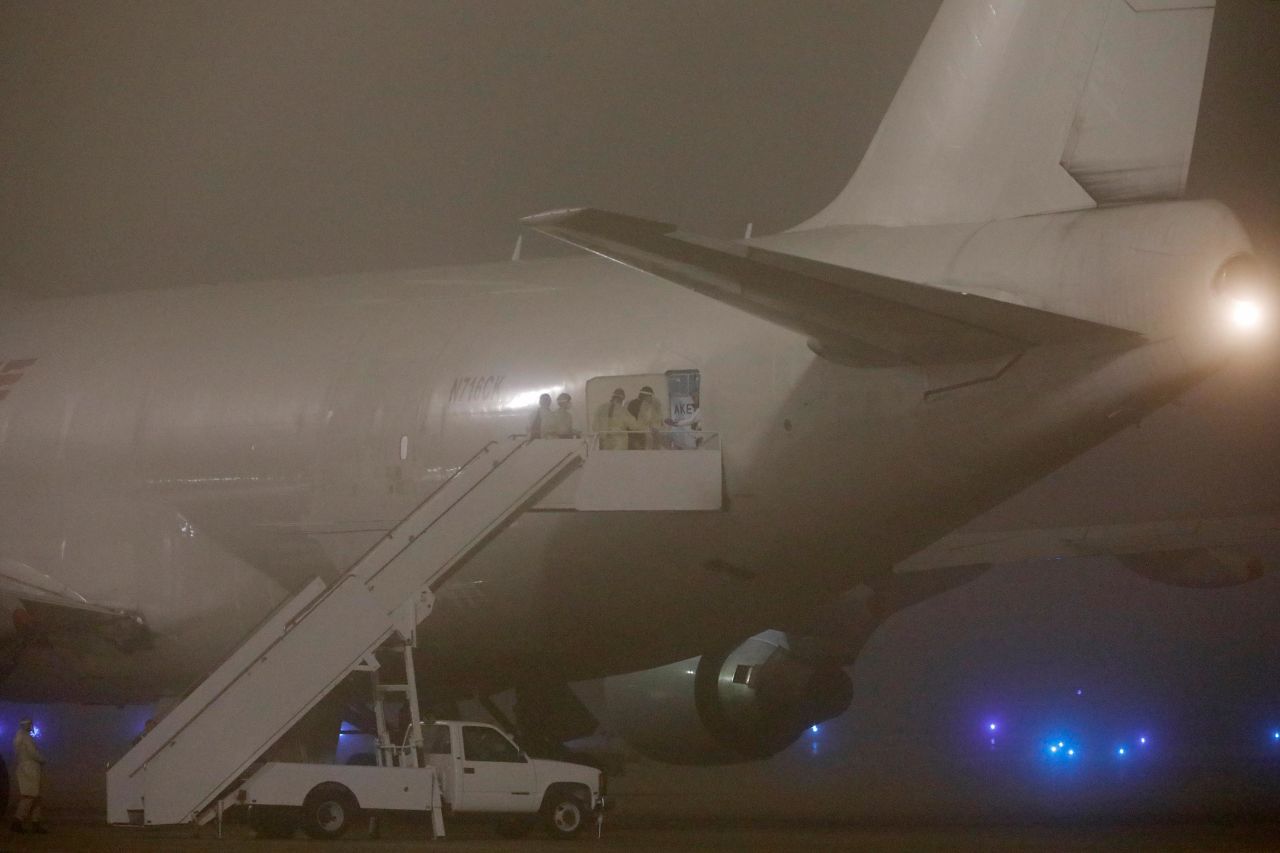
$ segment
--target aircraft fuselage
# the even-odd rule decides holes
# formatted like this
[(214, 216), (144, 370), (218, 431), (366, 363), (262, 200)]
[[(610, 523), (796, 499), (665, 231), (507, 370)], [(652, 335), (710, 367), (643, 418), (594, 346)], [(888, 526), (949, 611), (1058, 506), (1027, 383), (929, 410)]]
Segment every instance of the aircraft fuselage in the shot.
[(705, 429), (721, 434), (726, 508), (718, 513), (527, 513), (477, 554), (447, 586), (428, 628), (433, 664), (447, 681), (483, 676), (498, 686), (533, 665), (573, 680), (654, 665), (802, 619), (815, 602), (881, 572), (1169, 399), (1215, 368), (1227, 351), (1209, 284), (1215, 269), (1249, 246), (1234, 218), (1213, 204), (1171, 204), (1036, 217), (967, 227), (826, 229), (758, 240), (771, 249), (951, 289), (990, 295), (1140, 333), (1142, 343), (1118, 346), (1113, 338), (1070, 340), (1033, 347), (997, 369), (936, 365), (868, 369), (821, 359), (800, 336), (603, 259), (577, 258), (303, 282), (234, 285), (32, 302), (0, 323), (0, 360), (27, 362), (0, 405), (0, 552), (6, 571), (57, 592), (143, 616), (155, 643), (126, 653), (66, 637), (30, 647), (3, 689), (9, 698), (125, 701), (174, 692), (213, 663), (289, 591), (313, 575), (334, 576), (488, 440), (524, 431), (539, 392), (567, 390), (579, 429), (590, 421), (584, 389), (592, 377), (699, 370)]

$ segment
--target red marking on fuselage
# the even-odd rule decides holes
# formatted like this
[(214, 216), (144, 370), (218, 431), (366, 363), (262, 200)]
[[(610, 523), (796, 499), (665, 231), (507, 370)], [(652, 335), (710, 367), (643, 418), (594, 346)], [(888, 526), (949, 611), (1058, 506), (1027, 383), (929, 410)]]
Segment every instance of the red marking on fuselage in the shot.
[(24, 375), (23, 371), (35, 363), (37, 359), (16, 359), (4, 362), (0, 367), (0, 401), (7, 397), (11, 388), (5, 387), (15, 385)]

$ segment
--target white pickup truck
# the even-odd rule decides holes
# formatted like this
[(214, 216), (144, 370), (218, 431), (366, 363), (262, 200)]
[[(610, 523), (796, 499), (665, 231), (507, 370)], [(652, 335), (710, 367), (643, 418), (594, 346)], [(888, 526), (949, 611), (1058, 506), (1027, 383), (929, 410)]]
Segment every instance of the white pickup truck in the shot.
[(492, 815), (504, 834), (518, 835), (530, 828), (538, 817), (552, 837), (571, 838), (580, 833), (604, 803), (604, 776), (596, 768), (564, 762), (529, 758), (505, 733), (490, 724), (462, 721), (439, 721), (423, 726), (425, 767), (381, 767), (338, 765), (271, 763), (261, 766), (223, 799), (224, 804), (249, 806), (249, 823), (263, 837), (288, 837), (301, 827), (311, 838), (337, 839), (365, 813), (384, 811), (433, 811), (434, 833), (443, 834), (442, 811), (458, 814)]

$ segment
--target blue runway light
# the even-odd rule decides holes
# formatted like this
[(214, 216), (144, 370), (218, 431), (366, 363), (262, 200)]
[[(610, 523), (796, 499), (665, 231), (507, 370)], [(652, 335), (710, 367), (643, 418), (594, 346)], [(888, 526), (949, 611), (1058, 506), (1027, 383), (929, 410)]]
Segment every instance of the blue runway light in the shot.
[(1076, 759), (1080, 748), (1078, 744), (1064, 739), (1060, 740), (1046, 742), (1049, 756), (1059, 761), (1067, 761)]
[(1117, 749), (1117, 754), (1122, 757), (1126, 755), (1126, 750), (1123, 746)]
[(810, 728), (810, 732), (815, 734), (819, 732), (819, 726), (817, 725), (812, 725)]

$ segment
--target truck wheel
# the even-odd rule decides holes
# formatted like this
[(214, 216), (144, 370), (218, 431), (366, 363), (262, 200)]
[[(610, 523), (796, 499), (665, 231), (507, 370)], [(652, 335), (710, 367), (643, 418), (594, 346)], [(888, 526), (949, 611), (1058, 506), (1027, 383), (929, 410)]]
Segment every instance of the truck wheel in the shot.
[(355, 798), (347, 788), (335, 783), (327, 783), (316, 786), (307, 796), (303, 805), (302, 829), (312, 839), (330, 840), (340, 838), (359, 818), (359, 807)]
[(298, 826), (297, 809), (277, 806), (251, 806), (249, 813), (249, 824), (258, 837), (268, 839), (286, 839), (292, 837)]
[(590, 810), (580, 797), (568, 793), (550, 794), (543, 805), (542, 816), (544, 825), (549, 835), (553, 838), (567, 840), (576, 837), (585, 827)]

